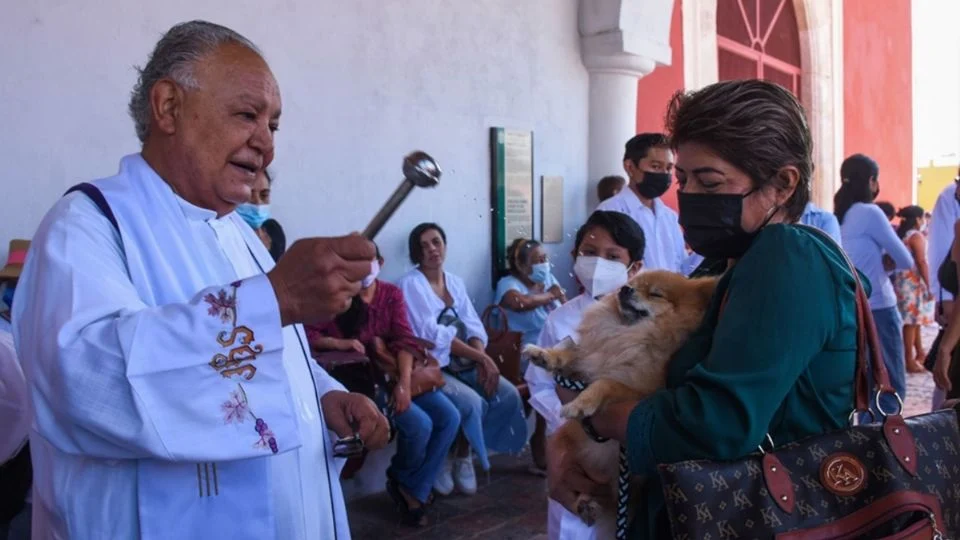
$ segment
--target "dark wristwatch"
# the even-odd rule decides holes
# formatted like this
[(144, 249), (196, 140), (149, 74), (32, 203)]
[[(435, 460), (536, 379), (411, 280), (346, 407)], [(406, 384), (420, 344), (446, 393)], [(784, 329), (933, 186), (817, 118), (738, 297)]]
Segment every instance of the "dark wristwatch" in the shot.
[(581, 425), (586, 434), (595, 441), (599, 443), (603, 443), (609, 441), (609, 438), (601, 437), (596, 431), (592, 423), (592, 416), (587, 416), (581, 419)]

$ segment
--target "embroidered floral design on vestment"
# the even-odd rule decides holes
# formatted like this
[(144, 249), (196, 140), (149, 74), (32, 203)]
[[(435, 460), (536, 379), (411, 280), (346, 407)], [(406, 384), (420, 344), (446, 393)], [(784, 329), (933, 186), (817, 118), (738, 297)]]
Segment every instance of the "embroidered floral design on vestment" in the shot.
[(239, 391), (233, 391), (229, 400), (224, 402), (221, 406), (224, 416), (224, 420), (225, 424), (229, 424), (233, 422), (243, 423), (248, 413), (248, 405), (241, 395)]
[(236, 299), (235, 288), (233, 295), (229, 295), (223, 288), (216, 295), (209, 293), (204, 296), (204, 301), (209, 304), (208, 313), (209, 315), (220, 318), (222, 322), (227, 323), (236, 320)]
[(254, 419), (255, 423), (255, 431), (259, 435), (259, 439), (253, 443), (254, 448), (268, 449), (274, 454), (278, 454), (278, 444), (276, 440), (275, 435), (264, 420), (256, 416), (250, 409), (246, 394), (242, 386), (238, 383), (237, 390), (230, 393), (230, 399), (224, 402), (221, 406), (224, 416), (224, 420), (225, 424), (237, 423), (244, 423), (248, 416)]

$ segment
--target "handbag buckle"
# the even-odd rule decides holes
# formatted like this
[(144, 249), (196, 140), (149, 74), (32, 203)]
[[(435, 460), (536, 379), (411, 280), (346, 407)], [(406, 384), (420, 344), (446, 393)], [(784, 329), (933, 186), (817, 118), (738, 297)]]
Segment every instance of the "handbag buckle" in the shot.
[[(773, 439), (769, 433), (767, 433), (766, 438), (764, 442), (769, 442), (771, 453), (775, 447)], [(766, 455), (766, 452), (763, 447), (763, 441), (758, 447), (759, 451), (760, 451), (761, 455)]]
[[(904, 407), (904, 404), (902, 399), (896, 391), (890, 390), (885, 391), (881, 389), (876, 392), (875, 399), (876, 410), (881, 414), (882, 417), (901, 415)], [(883, 410), (880, 401), (881, 396), (885, 394), (891, 394), (897, 399), (898, 407), (895, 412), (888, 412)]]

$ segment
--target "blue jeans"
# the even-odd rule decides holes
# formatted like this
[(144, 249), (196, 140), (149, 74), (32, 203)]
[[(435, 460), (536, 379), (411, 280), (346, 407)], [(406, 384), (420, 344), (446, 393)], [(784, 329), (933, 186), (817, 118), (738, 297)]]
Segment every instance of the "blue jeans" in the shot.
[(460, 416), (456, 408), (441, 391), (431, 391), (420, 395), (412, 400), (410, 408), (403, 413), (395, 416), (394, 421), (398, 433), (397, 442), (397, 451), (392, 460), (389, 473), (406, 489), (408, 493), (422, 503), (426, 502), (438, 473), (457, 434), (460, 424)]
[[(895, 306), (888, 308), (872, 310), (880, 343), (881, 353), (892, 386), (902, 400), (906, 400), (906, 380), (904, 350), (902, 332), (903, 322), (900, 314)], [(883, 411), (889, 414), (897, 412), (900, 408), (899, 404), (894, 396), (887, 394), (882, 396), (880, 401)], [(870, 408), (874, 412), (877, 422), (882, 418), (876, 408), (873, 375), (871, 371), (868, 377), (871, 391), (870, 396)]]
[(519, 453), (527, 439), (527, 427), (520, 396), (515, 386), (501, 376), (496, 391), (492, 397), (487, 398), (477, 380), (476, 369), (459, 374), (460, 379), (444, 370), (443, 376), (446, 384), (441, 390), (453, 403), (460, 413), (464, 435), (477, 455), (484, 470), (490, 470), (488, 449), (503, 453)]

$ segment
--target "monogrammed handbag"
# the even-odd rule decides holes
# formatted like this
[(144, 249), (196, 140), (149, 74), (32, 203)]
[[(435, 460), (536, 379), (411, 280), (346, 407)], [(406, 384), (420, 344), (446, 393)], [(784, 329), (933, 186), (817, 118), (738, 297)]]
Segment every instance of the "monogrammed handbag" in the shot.
[[(734, 462), (690, 461), (658, 466), (673, 539), (813, 539), (960, 539), (960, 431), (956, 412), (950, 409), (904, 419), (900, 410), (883, 412), (880, 423), (860, 425), (768, 449), (761, 446), (758, 453)], [(880, 353), (877, 336), (867, 297), (857, 278), (858, 351), (855, 384), (855, 412), (868, 411), (870, 398), (893, 393)], [(867, 375), (868, 362), (876, 379), (876, 394), (870, 392)]]

